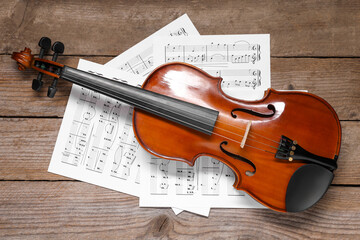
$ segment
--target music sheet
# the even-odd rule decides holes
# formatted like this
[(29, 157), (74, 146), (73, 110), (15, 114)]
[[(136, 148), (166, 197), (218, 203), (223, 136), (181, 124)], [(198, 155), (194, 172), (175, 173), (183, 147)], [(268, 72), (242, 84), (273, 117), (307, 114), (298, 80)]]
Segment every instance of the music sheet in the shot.
[[(131, 107), (91, 91), (86, 90), (74, 85), (72, 90), (49, 168), (50, 172), (59, 174), (137, 196), (141, 193), (142, 166), (144, 162), (150, 163), (156, 159), (140, 148), (134, 137), (131, 124)], [(152, 42), (155, 37), (163, 34), (169, 36), (189, 36), (198, 34), (188, 17), (184, 15), (108, 63), (105, 67), (86, 61), (79, 61), (79, 68), (102, 76), (140, 86), (145, 78), (137, 76), (146, 76), (156, 65), (154, 61)], [(157, 207), (172, 207), (175, 213), (182, 212), (177, 207), (205, 216), (209, 214), (210, 206), (222, 206), (199, 201), (192, 204), (184, 204), (180, 201), (167, 204), (158, 202), (155, 197), (150, 205)], [(204, 175), (213, 180), (213, 184), (201, 184), (200, 188), (209, 195), (213, 194), (213, 185), (223, 184), (223, 179), (231, 179), (231, 173), (219, 180), (214, 180), (219, 175), (217, 168), (223, 173), (224, 167), (220, 168), (213, 162), (208, 166), (197, 167), (198, 171), (204, 171)], [(190, 182), (190, 188), (195, 188), (191, 184), (192, 180), (186, 175), (186, 171), (193, 172), (187, 166), (176, 175)], [(154, 190), (159, 186), (150, 177), (145, 183), (151, 183)], [(184, 194), (186, 190), (179, 190), (182, 184), (178, 183), (177, 192)], [(160, 189), (164, 188), (164, 184), (160, 182)], [(172, 162), (168, 166), (180, 163)], [(203, 169), (214, 169), (208, 172)], [(115, 71), (114, 67), (123, 71)], [(252, 202), (248, 203), (243, 203), (252, 206)], [(229, 202), (228, 207), (234, 206)], [(198, 176), (196, 183), (200, 183)], [(229, 188), (230, 193), (233, 188)]]
[[(153, 44), (154, 38), (161, 36), (179, 37), (196, 36), (200, 35), (199, 33), (187, 15), (186, 13), (174, 21), (158, 31), (137, 44), (135, 46), (121, 54), (104, 65), (124, 71), (139, 75), (146, 77), (155, 67), (153, 60)], [(199, 213), (199, 208), (196, 208), (197, 211), (190, 207), (186, 209), (188, 210), (202, 215), (208, 215), (210, 209), (204, 207)], [(177, 209), (173, 207), (174, 213), (178, 214), (183, 210)]]
[[(73, 85), (73, 86), (48, 171), (133, 195), (139, 196), (140, 164), (139, 159), (145, 159), (146, 152), (140, 148), (133, 135), (131, 117), (131, 108), (99, 94)], [(157, 36), (183, 36), (200, 35), (186, 14), (185, 14), (112, 60), (103, 69), (100, 65), (85, 61), (79, 61), (79, 68), (110, 78), (122, 81), (129, 81), (129, 84), (142, 84), (144, 77), (153, 69), (153, 52), (152, 39)], [(209, 209), (204, 209), (196, 212), (200, 214), (208, 214)], [(180, 209), (173, 208), (175, 213), (181, 213)], [(115, 72), (112, 68), (119, 69)]]
[(190, 207), (194, 209), (213, 208), (265, 208), (262, 205), (253, 199), (247, 194), (241, 191), (236, 190), (233, 186), (235, 179), (234, 174), (231, 169), (217, 160), (212, 158), (203, 156), (196, 160), (195, 165), (192, 167), (185, 163), (153, 157), (145, 163), (143, 163), (143, 170), (141, 176), (142, 185), (141, 183), (142, 192), (139, 204), (142, 207), (163, 207), (176, 206), (182, 209), (189, 209)]
[[(71, 119), (71, 121), (64, 121), (61, 127), (56, 145), (53, 153), (53, 157), (48, 170), (50, 172), (126, 193), (136, 196), (140, 196), (141, 174), (143, 163), (151, 159), (151, 155), (141, 148), (135, 137), (132, 126), (132, 118), (133, 108), (128, 105), (114, 99), (76, 85), (74, 85), (69, 100), (69, 104), (64, 115), (64, 119)], [(80, 59), (78, 69), (92, 73), (104, 77), (129, 84), (140, 88), (145, 78), (88, 61)], [(209, 207), (200, 207), (187, 206), (186, 210), (202, 215), (208, 216), (210, 209)], [(175, 209), (176, 204), (171, 206), (176, 214), (180, 213), (182, 209)]]
[[(270, 87), (270, 45), (269, 34), (256, 35), (204, 36), (174, 39), (166, 38), (157, 38), (154, 42), (155, 53), (154, 58), (155, 65), (160, 65), (167, 62), (179, 61), (192, 64), (215, 76), (221, 76), (223, 80), (221, 86), (224, 92), (236, 98), (253, 100), (262, 98), (264, 91)], [(141, 178), (150, 179), (141, 186), (143, 190), (140, 200), (140, 206), (146, 207), (157, 206), (161, 203), (163, 207), (175, 204), (181, 208), (201, 206), (228, 208), (260, 208), (264, 207), (242, 191), (235, 190), (232, 186), (235, 180), (234, 174), (227, 166), (215, 159), (208, 157), (201, 157), (196, 160), (193, 168), (184, 163), (171, 161), (153, 157), (146, 163), (149, 167), (144, 167)]]
[[(140, 173), (141, 159), (148, 158), (148, 153), (140, 147), (134, 135), (132, 128), (132, 107), (114, 99), (84, 88), (77, 85), (73, 85), (66, 110), (49, 167), (48, 171), (54, 173), (126, 193), (139, 196)], [(80, 59), (78, 69), (107, 78), (126, 83), (135, 86), (141, 87), (144, 79), (140, 76), (135, 75), (98, 64)]]
[(139, 75), (146, 76), (152, 71), (154, 67), (153, 58), (153, 41), (155, 37), (164, 36), (175, 37), (173, 36), (179, 37), (196, 36), (200, 35), (199, 33), (189, 18), (187, 14), (183, 15), (166, 26), (148, 37), (134, 46), (113, 59), (104, 65), (117, 69)]
[(159, 37), (154, 41), (154, 53), (155, 51), (154, 61), (155, 65), (160, 65), (169, 62), (179, 61), (194, 65), (204, 70), (211, 75), (222, 77), (221, 87), (225, 93), (231, 96), (242, 99), (249, 100), (262, 99), (265, 90), (271, 87), (270, 70), (270, 34), (249, 34), (247, 35), (222, 35), (192, 36), (187, 38), (181, 37), (177, 38)]

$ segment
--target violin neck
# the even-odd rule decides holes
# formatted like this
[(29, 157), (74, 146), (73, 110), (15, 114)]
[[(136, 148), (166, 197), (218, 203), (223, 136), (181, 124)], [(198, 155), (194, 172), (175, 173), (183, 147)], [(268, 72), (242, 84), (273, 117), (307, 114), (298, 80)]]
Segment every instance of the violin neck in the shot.
[(60, 75), (60, 78), (89, 89), (113, 98), (120, 101), (157, 116), (161, 117), (206, 134), (211, 136), (219, 112), (214, 110), (173, 98), (123, 83), (98, 76), (76, 69), (64, 65)]

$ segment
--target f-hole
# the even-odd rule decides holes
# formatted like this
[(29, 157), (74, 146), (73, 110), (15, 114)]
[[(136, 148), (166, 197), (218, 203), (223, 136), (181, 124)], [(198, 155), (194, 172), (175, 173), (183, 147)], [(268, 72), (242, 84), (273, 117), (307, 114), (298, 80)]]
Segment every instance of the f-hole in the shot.
[(233, 158), (244, 162), (248, 164), (253, 167), (254, 170), (253, 171), (249, 171), (249, 170), (244, 173), (248, 176), (252, 176), (254, 175), (256, 171), (256, 167), (253, 162), (239, 155), (232, 153), (228, 151), (223, 148), (223, 145), (227, 145), (228, 143), (227, 141), (223, 141), (220, 145), (220, 148), (222, 152), (229, 156)]
[(268, 103), (267, 108), (272, 111), (272, 113), (266, 114), (257, 112), (250, 109), (242, 108), (238, 108), (234, 109), (231, 111), (231, 115), (233, 118), (237, 118), (237, 115), (233, 112), (237, 111), (241, 111), (255, 116), (266, 118), (268, 118), (274, 116), (276, 110), (274, 105)]

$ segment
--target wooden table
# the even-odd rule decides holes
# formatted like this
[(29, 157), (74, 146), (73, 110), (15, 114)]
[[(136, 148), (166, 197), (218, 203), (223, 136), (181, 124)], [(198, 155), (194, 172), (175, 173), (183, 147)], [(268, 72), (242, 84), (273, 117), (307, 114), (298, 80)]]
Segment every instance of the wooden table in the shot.
[[(360, 1), (212, 1), (160, 1), (11, 1), (1, 1), (0, 18), (0, 236), (4, 238), (37, 238), (41, 239), (58, 238), (84, 238), (95, 239), (108, 238), (138, 239), (148, 238), (201, 239), (222, 238), (342, 238), (360, 238), (360, 160), (359, 156), (360, 112)], [(320, 202), (310, 209), (301, 213), (284, 214), (262, 209), (212, 209), (209, 219), (188, 212), (175, 216), (171, 209), (138, 208), (138, 198), (49, 173), (47, 169), (72, 85), (61, 82), (55, 99), (46, 98), (47, 87), (39, 93), (31, 90), (31, 81), (37, 76), (34, 71), (19, 72), (10, 56), (12, 52), (22, 50), (26, 45), (38, 53), (37, 42), (43, 35), (65, 43), (65, 56), (58, 58), (62, 62), (76, 68), (79, 57), (103, 64), (175, 19), (184, 13), (188, 14), (201, 34), (242, 34), (271, 33), (271, 60), (272, 86), (276, 89), (307, 89), (325, 99), (334, 107), (341, 121), (343, 136), (341, 151), (333, 184)]]

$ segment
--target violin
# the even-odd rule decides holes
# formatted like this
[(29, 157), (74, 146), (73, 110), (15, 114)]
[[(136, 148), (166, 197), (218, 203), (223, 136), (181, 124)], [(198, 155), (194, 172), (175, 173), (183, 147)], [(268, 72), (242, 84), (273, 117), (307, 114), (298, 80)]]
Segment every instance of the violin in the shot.
[(55, 97), (57, 80), (62, 79), (108, 96), (134, 106), (133, 121), (133, 130), (140, 145), (150, 153), (162, 158), (184, 162), (192, 166), (198, 157), (205, 155), (219, 160), (232, 169), (236, 178), (233, 187), (246, 192), (259, 202), (271, 209), (282, 212), (296, 212), (306, 210), (320, 200), (327, 190), (334, 177), (333, 171), (337, 169), (337, 162), (341, 141), (341, 126), (336, 112), (325, 100), (313, 94), (303, 92), (267, 90), (262, 100), (252, 101), (243, 101), (226, 95), (221, 88), (222, 78), (211, 76), (195, 66), (178, 62), (169, 63), (158, 67), (148, 76), (141, 88), (135, 87), (69, 67), (56, 62), (57, 56), (65, 51), (62, 42), (55, 42), (52, 49), (55, 53), (51, 61), (43, 59), (44, 53), (50, 49), (51, 41), (45, 37), (38, 42), (41, 49), (38, 59), (33, 56), (29, 48), (12, 54), (12, 58), (17, 61), (19, 70), (30, 68), (39, 71), (38, 78), (33, 80), (32, 89), (39, 90), (43, 84), (41, 79), (44, 74), (55, 77), (48, 91), (48, 97)]

